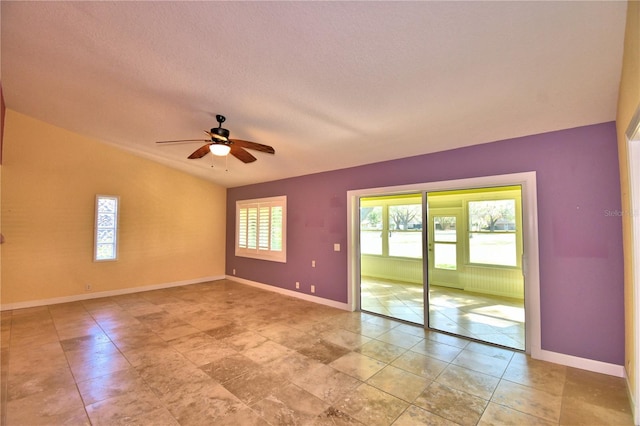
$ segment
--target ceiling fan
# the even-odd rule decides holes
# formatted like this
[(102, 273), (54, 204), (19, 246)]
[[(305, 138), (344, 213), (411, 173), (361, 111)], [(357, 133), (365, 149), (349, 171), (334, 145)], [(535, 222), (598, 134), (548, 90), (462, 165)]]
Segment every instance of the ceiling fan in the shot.
[(222, 123), (227, 119), (221, 115), (216, 115), (216, 119), (219, 125), (217, 128), (213, 128), (205, 132), (211, 139), (189, 139), (179, 140), (159, 141), (155, 143), (206, 142), (208, 142), (188, 156), (189, 159), (196, 159), (201, 158), (209, 152), (217, 156), (225, 156), (230, 153), (244, 163), (249, 163), (257, 160), (255, 157), (245, 149), (254, 150), (271, 154), (275, 153), (274, 147), (250, 141), (229, 138), (230, 133), (228, 129), (222, 128)]

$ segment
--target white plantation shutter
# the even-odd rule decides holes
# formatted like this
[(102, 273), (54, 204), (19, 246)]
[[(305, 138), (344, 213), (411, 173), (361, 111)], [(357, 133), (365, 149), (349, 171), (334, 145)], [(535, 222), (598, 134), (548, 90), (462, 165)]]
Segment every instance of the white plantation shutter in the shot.
[(283, 251), (283, 243), (282, 239), (283, 231), (283, 206), (273, 206), (271, 210), (270, 241), (271, 241), (271, 250), (278, 251)]
[(247, 209), (240, 209), (238, 215), (239, 213), (238, 222), (238, 246), (243, 248), (247, 248), (247, 222), (248, 214)]
[(259, 210), (258, 225), (259, 223), (258, 230), (259, 228), (258, 237), (258, 250), (270, 250), (270, 214), (271, 208), (268, 206), (261, 206)]
[(236, 249), (234, 253), (238, 256), (249, 257), (282, 262), (286, 262), (286, 196), (261, 199), (236, 201)]
[(247, 239), (248, 243), (247, 248), (251, 249), (255, 249), (257, 246), (257, 207), (252, 207), (247, 209)]

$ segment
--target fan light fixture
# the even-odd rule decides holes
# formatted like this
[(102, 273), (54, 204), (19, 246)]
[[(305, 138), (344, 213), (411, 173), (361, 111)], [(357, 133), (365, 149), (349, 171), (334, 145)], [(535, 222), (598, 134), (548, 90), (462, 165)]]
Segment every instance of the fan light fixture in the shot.
[(214, 143), (209, 146), (209, 148), (212, 154), (218, 156), (225, 156), (229, 154), (230, 150), (230, 146), (225, 144), (219, 144)]

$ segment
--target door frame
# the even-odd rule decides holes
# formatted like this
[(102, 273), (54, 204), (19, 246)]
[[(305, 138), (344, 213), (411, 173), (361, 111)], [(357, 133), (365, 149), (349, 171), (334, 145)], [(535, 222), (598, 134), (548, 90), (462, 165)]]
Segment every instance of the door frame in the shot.
[[(625, 369), (627, 374), (633, 374), (633, 388), (629, 389), (632, 402), (632, 409), (634, 417), (634, 424), (640, 424), (640, 339), (637, 334), (640, 329), (640, 182), (640, 107), (639, 105), (625, 133), (627, 145), (627, 162), (628, 168), (630, 212), (625, 212), (631, 216), (631, 240), (632, 251), (631, 262), (632, 266), (631, 289), (632, 294), (631, 301), (631, 323), (632, 331), (627, 333), (633, 335), (632, 352), (633, 372), (628, 371), (630, 366), (628, 361)], [(628, 386), (632, 384), (627, 380)]]
[(523, 255), (522, 268), (525, 279), (525, 352), (535, 358), (541, 358), (540, 278), (539, 266), (537, 202), (536, 171), (518, 173), (414, 184), (353, 190), (347, 192), (347, 243), (348, 295), (347, 303), (351, 310), (360, 310), (360, 281), (359, 214), (359, 201), (361, 197), (422, 192), (428, 192), (501, 186), (520, 185), (522, 190)]

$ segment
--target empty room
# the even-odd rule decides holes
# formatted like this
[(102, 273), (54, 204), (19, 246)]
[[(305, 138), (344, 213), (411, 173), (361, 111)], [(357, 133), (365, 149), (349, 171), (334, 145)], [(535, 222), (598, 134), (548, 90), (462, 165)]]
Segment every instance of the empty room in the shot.
[(504, 425), (640, 425), (640, 338), (640, 1), (562, 2), (324, 2), (144, 2), (1, 1), (0, 6), (0, 311), (0, 425)]

